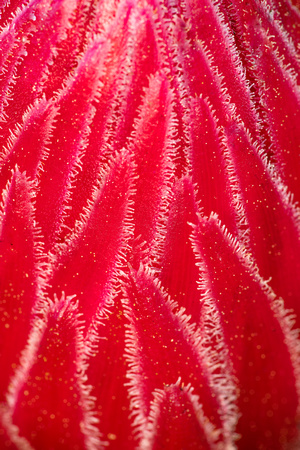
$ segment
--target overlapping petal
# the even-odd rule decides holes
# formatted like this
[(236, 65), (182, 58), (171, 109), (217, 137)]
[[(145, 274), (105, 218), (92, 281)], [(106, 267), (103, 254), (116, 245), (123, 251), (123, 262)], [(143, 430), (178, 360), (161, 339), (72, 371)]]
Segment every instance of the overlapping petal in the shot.
[(185, 449), (283, 449), (299, 447), (300, 342), (299, 282), (300, 278), (299, 195), (299, 70), (300, 14), (296, 3), (285, 0), (216, 1), (204, 0), (13, 0), (0, 2), (0, 189), (2, 197), (0, 223), (0, 447), (15, 449)]

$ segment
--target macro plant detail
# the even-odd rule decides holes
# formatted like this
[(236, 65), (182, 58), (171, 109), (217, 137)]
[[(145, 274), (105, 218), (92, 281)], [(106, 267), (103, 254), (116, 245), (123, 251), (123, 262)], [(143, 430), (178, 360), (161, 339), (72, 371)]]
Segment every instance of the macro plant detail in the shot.
[(299, 447), (300, 343), (300, 209), (300, 108), (299, 75), (300, 13), (297, 0), (205, 0), (1, 0), (0, 5), (0, 187), (2, 198), (0, 217), (0, 447), (4, 449), (146, 449), (295, 449)]

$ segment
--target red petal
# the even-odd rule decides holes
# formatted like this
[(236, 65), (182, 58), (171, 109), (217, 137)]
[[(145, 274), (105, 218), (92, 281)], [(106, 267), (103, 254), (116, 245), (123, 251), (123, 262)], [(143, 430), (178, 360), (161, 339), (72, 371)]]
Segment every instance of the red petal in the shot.
[[(247, 68), (256, 60), (258, 55), (253, 46), (255, 40), (253, 37), (261, 33), (267, 33), (271, 38), (272, 43), (276, 45), (278, 51), (283, 61), (295, 70), (299, 71), (299, 63), (296, 46), (296, 40), (292, 40), (287, 31), (283, 26), (278, 14), (278, 9), (272, 5), (268, 1), (262, 2), (255, 0), (249, 0), (245, 9), (243, 1), (237, 0), (232, 1), (226, 1), (224, 7), (229, 13), (229, 23), (233, 23), (236, 30), (235, 37), (239, 51), (242, 55), (243, 62)], [(297, 19), (294, 24), (294, 28), (298, 27)], [(287, 10), (290, 6), (287, 3)], [(291, 13), (293, 8), (289, 8)], [(251, 46), (253, 51), (251, 56)]]
[(87, 323), (91, 320), (98, 307), (106, 301), (106, 293), (110, 291), (110, 285), (113, 281), (117, 269), (121, 264), (122, 253), (128, 244), (128, 240), (132, 237), (132, 213), (131, 209), (133, 182), (133, 169), (131, 160), (124, 151), (111, 165), (105, 173), (100, 174), (102, 181), (101, 186), (95, 189), (92, 201), (90, 201), (81, 220), (77, 225), (74, 232), (65, 244), (57, 247), (52, 266), (48, 279), (50, 286), (48, 292), (51, 298), (56, 292), (64, 292), (68, 295), (76, 295), (79, 300), (80, 308), (84, 313)]
[(163, 286), (171, 297), (177, 301), (179, 305), (186, 308), (187, 313), (192, 315), (193, 322), (198, 323), (200, 318), (201, 312), (200, 293), (198, 289), (199, 273), (190, 240), (192, 229), (190, 223), (196, 223), (196, 207), (194, 197), (193, 186), (189, 177), (185, 177), (177, 182), (172, 189), (172, 196), (164, 230), (163, 238), (158, 239), (158, 245), (153, 246), (152, 251), (152, 266), (157, 270), (157, 275)]
[(195, 327), (188, 325), (188, 318), (179, 311), (178, 315), (173, 311), (175, 307), (161, 290), (156, 280), (152, 278), (151, 273), (140, 270), (134, 273), (126, 289), (127, 293), (127, 299), (125, 305), (131, 325), (128, 331), (127, 346), (128, 359), (131, 367), (130, 379), (132, 403), (137, 415), (137, 421), (142, 431), (146, 418), (150, 411), (150, 403), (152, 399), (152, 394), (155, 389), (161, 389), (166, 385), (175, 384), (180, 377), (185, 386), (190, 383), (195, 387), (195, 394), (199, 395), (203, 409), (203, 413), (218, 430), (223, 425), (220, 416), (221, 406), (216, 395), (216, 391), (212, 385), (212, 376), (208, 362), (199, 343), (200, 338), (195, 332)]
[[(191, 63), (187, 58), (186, 70), (189, 75), (191, 84), (195, 88), (194, 93), (202, 94), (206, 98), (206, 85), (210, 95), (209, 100), (214, 108), (219, 114), (217, 106), (213, 100), (219, 92), (213, 93), (213, 86), (209, 87), (209, 84), (205, 78), (204, 72), (200, 72), (203, 66), (203, 57), (201, 48), (205, 49), (205, 53), (210, 61), (211, 65), (217, 68), (217, 73), (215, 73), (217, 84), (222, 80), (222, 93), (226, 89), (230, 97), (230, 101), (236, 105), (236, 111), (228, 115), (227, 119), (231, 120), (233, 115), (239, 116), (245, 124), (246, 128), (255, 136), (257, 132), (257, 117), (252, 100), (248, 82), (245, 77), (245, 73), (239, 57), (231, 31), (227, 26), (218, 4), (210, 0), (190, 0), (186, 2), (186, 20), (190, 21), (190, 28), (188, 35), (192, 43), (186, 57), (189, 58), (192, 56)], [(227, 103), (223, 101), (222, 109), (228, 107)], [(201, 47), (197, 44), (201, 41)]]
[(13, 421), (19, 428), (19, 435), (27, 438), (34, 448), (53, 449), (64, 449), (68, 448), (77, 449), (86, 448), (87, 439), (84, 434), (91, 430), (88, 413), (88, 399), (83, 384), (80, 363), (80, 355), (83, 343), (80, 323), (78, 319), (77, 307), (67, 299), (62, 298), (62, 300), (51, 305), (44, 322), (36, 323), (31, 336), (24, 360), (24, 368), (17, 376), (12, 396)]
[(200, 200), (200, 204), (203, 209), (204, 214), (208, 216), (213, 212), (217, 213), (222, 221), (234, 235), (237, 231), (236, 222), (236, 213), (232, 207), (235, 200), (232, 191), (223, 153), (223, 147), (221, 142), (222, 136), (218, 123), (207, 101), (200, 98), (192, 100), (191, 125), (190, 123), (191, 137), (191, 146), (189, 154), (191, 163), (191, 169), (193, 180), (196, 185), (196, 199)]
[[(90, 27), (91, 19), (94, 13), (94, 2), (87, 0), (73, 1), (75, 0), (60, 0), (67, 2), (61, 5), (67, 8), (66, 15), (62, 14), (60, 18), (65, 19), (64, 40), (57, 42), (53, 50), (53, 55), (45, 73), (45, 82), (43, 86), (43, 90), (47, 98), (55, 97), (60, 89), (67, 84), (70, 76), (75, 75), (79, 60), (82, 58), (83, 53), (87, 52), (90, 45), (94, 40), (100, 37), (97, 33), (91, 33)], [(70, 20), (68, 24), (69, 13), (71, 13)], [(60, 25), (59, 20), (56, 26)], [(59, 32), (63, 31), (59, 29)], [(69, 7), (68, 2), (70, 2)]]
[[(53, 244), (62, 219), (64, 203), (69, 193), (71, 179), (75, 176), (79, 163), (78, 158), (85, 144), (85, 138), (90, 131), (89, 127), (94, 111), (91, 103), (95, 100), (100, 81), (100, 76), (102, 72), (102, 61), (105, 56), (105, 46), (103, 42), (95, 41), (90, 46), (77, 68), (75, 75), (69, 78), (67, 85), (62, 90), (56, 103), (59, 110), (59, 114), (49, 147), (49, 155), (39, 176), (39, 189), (36, 202), (37, 206), (37, 218), (42, 228), (47, 248)], [(72, 122), (69, 121), (72, 116)]]
[(282, 448), (296, 433), (295, 420), (298, 403), (298, 393), (296, 388), (295, 371), (291, 356), (298, 345), (294, 338), (288, 349), (288, 342), (282, 319), (278, 320), (278, 314), (272, 293), (261, 281), (236, 244), (224, 234), (213, 217), (208, 220), (200, 218), (195, 237), (195, 249), (200, 259), (205, 281), (204, 289), (208, 290), (207, 295), (211, 295), (211, 301), (218, 308), (226, 342), (229, 348), (229, 353), (238, 382), (239, 392), (238, 406), (242, 414), (237, 427), (237, 432), (241, 434), (239, 448)]
[(145, 241), (149, 247), (154, 238), (155, 232), (159, 226), (160, 217), (161, 211), (164, 207), (164, 199), (166, 198), (170, 182), (173, 166), (171, 162), (172, 149), (171, 144), (172, 128), (174, 125), (174, 114), (172, 110), (172, 97), (167, 80), (162, 74), (158, 73), (154, 77), (150, 79), (149, 86), (145, 94), (144, 100), (141, 110), (140, 117), (138, 121), (133, 135), (134, 139), (129, 148), (132, 153), (137, 165), (136, 172), (137, 176), (134, 214), (135, 228), (135, 235), (141, 242)]
[(127, 362), (124, 358), (125, 346), (125, 326), (127, 326), (128, 322), (124, 315), (123, 308), (119, 298), (115, 298), (113, 305), (108, 305), (102, 313), (94, 326), (94, 331), (88, 335), (88, 343), (91, 347), (90, 355), (87, 361), (88, 363), (87, 373), (89, 382), (92, 386), (91, 395), (95, 397), (95, 414), (99, 421), (99, 428), (103, 437), (109, 444), (109, 448), (113, 449), (128, 448), (133, 448), (135, 439), (127, 386), (128, 382), (127, 376), (128, 366)]
[[(97, 182), (100, 169), (108, 161), (124, 146), (133, 127), (134, 118), (138, 115), (138, 108), (143, 92), (143, 88), (149, 84), (148, 76), (150, 71), (155, 67), (155, 48), (152, 33), (148, 21), (145, 21), (144, 17), (133, 8), (123, 5), (109, 30), (108, 37), (112, 44), (104, 64), (105, 68), (102, 80), (104, 84), (100, 90), (96, 106), (96, 112), (91, 125), (92, 132), (90, 133), (88, 142), (80, 164), (81, 168), (72, 188), (73, 194), (67, 205), (71, 207), (65, 222), (67, 226), (72, 227), (86, 203), (86, 199), (91, 197), (94, 186)], [(127, 32), (132, 28), (136, 28), (136, 32), (132, 35)], [(131, 70), (127, 70), (130, 64)]]
[(12, 425), (11, 416), (7, 409), (8, 408), (1, 408), (0, 413), (0, 448), (4, 449), (13, 450), (24, 449), (33, 450), (29, 443), (25, 438), (18, 436), (18, 431), (16, 426)]
[(42, 165), (42, 161), (47, 155), (46, 147), (49, 142), (54, 121), (57, 111), (52, 102), (43, 99), (37, 102), (24, 114), (22, 123), (17, 125), (15, 131), (10, 135), (5, 152), (1, 157), (0, 182), (0, 189), (3, 189), (10, 175), (12, 169), (17, 165), (21, 171), (26, 171), (27, 175), (33, 179), (37, 176), (38, 167)]
[(198, 398), (191, 393), (192, 389), (180, 386), (180, 381), (176, 384), (166, 385), (163, 390), (155, 392), (155, 398), (152, 405), (151, 417), (149, 425), (149, 429), (146, 433), (146, 438), (141, 442), (141, 447), (156, 450), (169, 448), (173, 450), (180, 450), (185, 449), (190, 450), (194, 449), (201, 450), (213, 448), (215, 439), (213, 426), (209, 422), (203, 415), (202, 409), (198, 402)]
[[(5, 110), (6, 118), (8, 116), (7, 129), (12, 128), (19, 122), (29, 105), (33, 104), (36, 99), (40, 99), (43, 91), (47, 77), (48, 66), (52, 63), (56, 48), (57, 43), (61, 40), (65, 33), (65, 29), (69, 26), (69, 21), (74, 9), (74, 0), (41, 0), (35, 6), (33, 2), (24, 8), (28, 16), (32, 21), (31, 32), (25, 40), (26, 35), (22, 27), (18, 37), (20, 42), (25, 42), (26, 51), (24, 52), (22, 64), (19, 64), (19, 60), (14, 61), (13, 89), (8, 98), (9, 102)], [(16, 47), (20, 49), (20, 44)]]
[(264, 155), (260, 153), (242, 128), (237, 126), (227, 130), (228, 147), (241, 190), (241, 195), (250, 229), (249, 237), (251, 249), (254, 253), (261, 276), (268, 280), (271, 276), (270, 284), (277, 296), (283, 296), (287, 308), (293, 308), (297, 314), (299, 320), (300, 263), (299, 258), (300, 251), (299, 230), (299, 212), (293, 207), (285, 190), (279, 182), (274, 169), (266, 164)]
[(296, 82), (291, 73), (280, 61), (276, 54), (270, 48), (270, 43), (264, 41), (264, 46), (260, 43), (258, 48), (263, 48), (262, 52), (258, 61), (256, 69), (257, 75), (263, 87), (258, 90), (265, 109), (265, 113), (267, 120), (267, 129), (270, 134), (275, 158), (279, 166), (283, 179), (294, 196), (296, 201), (300, 201), (300, 159), (298, 149), (300, 145), (299, 114), (300, 106), (300, 96), (299, 87)]
[(0, 396), (2, 401), (10, 379), (19, 362), (21, 352), (26, 344), (30, 327), (31, 313), (37, 299), (38, 290), (41, 286), (38, 263), (39, 251), (37, 244), (37, 231), (34, 224), (33, 207), (33, 187), (23, 174), (16, 170), (13, 175), (12, 180), (4, 194), (4, 202), (1, 220), (0, 253), (0, 277), (1, 281), (0, 292), (0, 365), (7, 368), (0, 371)]
[(293, 5), (293, 2), (286, 0), (267, 0), (267, 3), (271, 10), (274, 14), (274, 18), (279, 20), (283, 25), (289, 36), (298, 48), (300, 43), (300, 14), (299, 7)]

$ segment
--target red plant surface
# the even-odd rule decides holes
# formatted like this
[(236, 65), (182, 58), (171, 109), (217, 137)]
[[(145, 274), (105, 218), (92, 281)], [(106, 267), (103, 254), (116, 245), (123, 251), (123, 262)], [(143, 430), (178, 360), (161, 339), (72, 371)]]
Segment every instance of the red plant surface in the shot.
[(300, 340), (300, 110), (299, 73), (300, 20), (299, 3), (280, 0), (0, 0), (0, 188), (2, 195), (0, 234), (0, 448), (53, 450), (138, 449), (144, 450), (233, 449), (299, 449)]

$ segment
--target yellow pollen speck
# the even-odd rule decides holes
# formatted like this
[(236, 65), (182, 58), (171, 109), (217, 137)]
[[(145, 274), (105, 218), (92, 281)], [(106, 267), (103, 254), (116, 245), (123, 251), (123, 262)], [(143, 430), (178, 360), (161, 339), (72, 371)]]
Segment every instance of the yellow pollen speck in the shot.
[(112, 440), (116, 440), (117, 436), (115, 434), (111, 433), (110, 433), (107, 435), (108, 439)]

